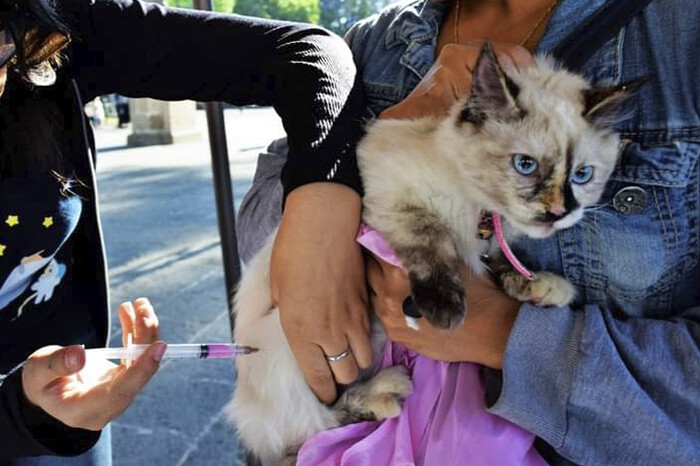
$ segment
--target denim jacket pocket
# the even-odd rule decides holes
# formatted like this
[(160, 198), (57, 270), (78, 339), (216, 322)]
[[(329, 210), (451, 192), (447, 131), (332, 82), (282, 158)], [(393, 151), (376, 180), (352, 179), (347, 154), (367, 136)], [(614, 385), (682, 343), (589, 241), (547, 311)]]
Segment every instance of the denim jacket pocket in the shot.
[(700, 150), (700, 143), (678, 139), (666, 141), (654, 141), (653, 131), (631, 134), (622, 140), (622, 149), (620, 159), (611, 179), (615, 181), (633, 183), (639, 182), (647, 185), (671, 187), (682, 187), (687, 184), (690, 175), (696, 164)]
[(624, 139), (619, 163), (608, 184), (598, 207), (590, 211), (578, 225), (562, 235), (564, 244), (579, 245), (578, 252), (570, 248), (562, 251), (579, 260), (564, 261), (574, 282), (584, 291), (586, 302), (593, 302), (616, 308), (630, 315), (665, 313), (672, 309), (673, 286), (679, 275), (690, 271), (698, 263), (698, 184), (697, 167), (700, 144), (691, 141), (673, 140), (650, 142), (654, 135), (641, 133), (633, 139)]

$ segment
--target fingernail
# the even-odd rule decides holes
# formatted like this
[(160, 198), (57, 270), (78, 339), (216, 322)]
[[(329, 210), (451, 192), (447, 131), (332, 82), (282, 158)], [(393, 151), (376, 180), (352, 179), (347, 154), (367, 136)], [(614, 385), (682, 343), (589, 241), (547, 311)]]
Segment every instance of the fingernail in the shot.
[(128, 315), (131, 317), (133, 317), (135, 313), (134, 310), (133, 304), (130, 302), (123, 302), (120, 307), (123, 307)]
[(422, 317), (422, 315), (419, 311), (414, 302), (411, 296), (409, 296), (404, 300), (402, 308), (405, 315), (417, 319)]
[(154, 361), (159, 363), (162, 359), (167, 348), (167, 345), (164, 343), (160, 343), (157, 347), (152, 354), (152, 357)]
[(82, 365), (82, 361), (84, 353), (80, 350), (76, 348), (71, 348), (66, 351), (65, 356), (65, 364), (69, 370), (78, 370)]
[(137, 298), (134, 302), (137, 308), (141, 309), (144, 307), (149, 305), (150, 303), (148, 299), (143, 297), (141, 298)]

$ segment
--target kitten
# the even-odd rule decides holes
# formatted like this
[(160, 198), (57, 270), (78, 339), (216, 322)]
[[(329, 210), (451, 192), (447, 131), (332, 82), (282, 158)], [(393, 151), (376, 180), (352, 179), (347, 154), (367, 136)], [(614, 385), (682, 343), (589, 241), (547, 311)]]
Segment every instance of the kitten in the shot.
[[(482, 211), (492, 211), (504, 216), (508, 238), (521, 234), (542, 239), (581, 220), (585, 208), (597, 203), (617, 160), (619, 137), (610, 128), (624, 101), (639, 83), (613, 87), (592, 87), (581, 77), (557, 68), (549, 58), (537, 58), (535, 67), (502, 70), (490, 45), (485, 45), (475, 66), (470, 98), (455, 105), (447, 118), (410, 120), (378, 120), (370, 126), (356, 153), (364, 185), (364, 221), (379, 231), (391, 245), (408, 273), (412, 296), (422, 315), (438, 328), (456, 328), (465, 318), (465, 294), (459, 271), (464, 262), (479, 274), (488, 270), (481, 258), (485, 252), (495, 258), (498, 247), (477, 236)], [(332, 407), (321, 404), (308, 387), (288, 345), (270, 297), (269, 268), (273, 236), (263, 250), (252, 260), (235, 299), (236, 316), (235, 341), (260, 347), (264, 350), (237, 360), (238, 379), (229, 414), (245, 447), (266, 464), (294, 464), (298, 447), (314, 433), (351, 422), (381, 420), (398, 415), (413, 386), (403, 367), (386, 369), (363, 382), (353, 384)], [(532, 282), (500, 263), (490, 264), (506, 293), (520, 300), (545, 305), (567, 305), (574, 297), (574, 287), (562, 277), (541, 271)], [(374, 325), (372, 338), (377, 362), (386, 338), (379, 325)]]

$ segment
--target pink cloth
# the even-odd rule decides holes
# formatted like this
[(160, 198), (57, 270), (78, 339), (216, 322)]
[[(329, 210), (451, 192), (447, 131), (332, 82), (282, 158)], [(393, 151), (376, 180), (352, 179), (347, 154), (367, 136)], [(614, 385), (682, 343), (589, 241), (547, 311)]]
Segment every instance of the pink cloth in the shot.
[(357, 242), (383, 260), (392, 265), (398, 267), (402, 267), (401, 262), (393, 250), (378, 231), (366, 224), (362, 223), (357, 236)]
[[(486, 411), (484, 405), (484, 389), (477, 365), (468, 363), (448, 363), (436, 361), (418, 354), (397, 343), (390, 342), (384, 350), (381, 368), (403, 365), (409, 370), (415, 389), (407, 400), (399, 417), (381, 422), (367, 422), (348, 425), (320, 433), (306, 441), (299, 452), (297, 466), (406, 466), (410, 465), (441, 466), (461, 465), (528, 466), (545, 466), (546, 464), (533, 447), (534, 436), (515, 425)], [(358, 236), (358, 242), (392, 264), (401, 264), (378, 232), (364, 225)]]

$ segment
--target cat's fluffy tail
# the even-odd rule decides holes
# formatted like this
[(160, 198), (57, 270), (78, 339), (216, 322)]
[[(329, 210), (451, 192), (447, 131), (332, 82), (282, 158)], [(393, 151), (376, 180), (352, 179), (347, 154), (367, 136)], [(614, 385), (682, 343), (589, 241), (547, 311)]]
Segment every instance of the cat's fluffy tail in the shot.
[(237, 381), (232, 401), (227, 408), (230, 421), (234, 423), (244, 446), (267, 464), (278, 464), (289, 452), (315, 433), (335, 426), (337, 422), (331, 410), (319, 402), (306, 383), (290, 349), (280, 323), (278, 311), (272, 304), (269, 273), (271, 253), (275, 234), (249, 264), (236, 294), (234, 306), (236, 317), (234, 336), (236, 343), (259, 347), (259, 352), (236, 359)]

